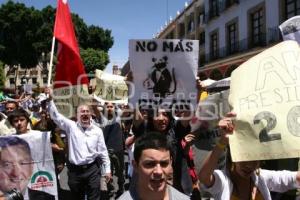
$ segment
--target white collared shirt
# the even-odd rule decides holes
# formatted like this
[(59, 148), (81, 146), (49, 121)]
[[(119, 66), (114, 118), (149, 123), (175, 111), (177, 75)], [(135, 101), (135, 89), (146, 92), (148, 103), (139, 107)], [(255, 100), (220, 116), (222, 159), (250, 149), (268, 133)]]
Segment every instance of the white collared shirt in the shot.
[[(271, 197), (270, 191), (278, 192), (282, 193), (287, 191), (293, 189), (299, 188), (299, 184), (296, 179), (297, 172), (287, 171), (286, 170), (280, 171), (266, 170), (260, 169), (259, 176), (253, 173), (251, 177), (254, 183), (255, 184), (265, 200), (272, 200)], [(213, 175), (214, 173), (215, 180), (214, 184), (209, 188), (208, 188), (202, 184), (203, 189), (211, 194), (215, 200), (230, 200), (234, 186), (228, 174), (223, 170), (214, 170)]]
[(110, 161), (104, 139), (102, 130), (98, 127), (92, 123), (89, 127), (84, 130), (78, 123), (71, 120), (67, 118), (58, 112), (56, 107), (53, 101), (48, 102), (48, 107), (51, 118), (60, 128), (66, 132), (68, 138), (69, 158), (70, 163), (76, 165), (80, 165), (89, 164), (95, 161), (96, 157), (100, 157), (103, 164), (104, 169), (104, 173), (111, 173), (110, 166)]

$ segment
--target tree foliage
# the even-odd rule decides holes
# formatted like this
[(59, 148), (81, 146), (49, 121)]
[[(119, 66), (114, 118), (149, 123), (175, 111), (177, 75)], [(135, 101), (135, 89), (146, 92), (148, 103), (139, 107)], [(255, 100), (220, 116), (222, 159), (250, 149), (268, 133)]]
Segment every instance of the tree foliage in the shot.
[(85, 50), (83, 49), (82, 48), (80, 52), (86, 69), (86, 73), (90, 74), (94, 74), (95, 69), (99, 69), (101, 70), (105, 69), (105, 66), (109, 63), (109, 59), (108, 55), (105, 51), (101, 50), (91, 49), (93, 48), (89, 48)]
[(105, 51), (105, 52), (109, 52), (108, 51), (113, 44), (113, 40), (111, 36), (111, 31), (109, 30), (103, 30), (103, 29), (93, 25), (92, 25), (88, 27), (88, 36), (86, 44), (87, 45), (86, 47), (92, 48)]
[[(47, 53), (51, 51), (51, 45), (53, 34), (53, 27), (55, 19), (55, 15), (56, 9), (50, 6), (45, 7), (41, 10), (38, 10), (32, 7), (27, 7), (21, 3), (16, 3), (12, 1), (9, 1), (0, 7), (0, 58), (5, 64), (12, 65), (20, 64), (24, 68), (28, 68), (35, 67), (41, 58), (43, 52)], [(110, 30), (105, 30), (100, 27), (93, 25), (89, 26), (76, 14), (72, 14), (73, 23), (75, 27), (75, 30), (80, 48), (87, 50), (85, 52), (82, 56), (87, 68), (92, 68), (95, 66), (103, 67), (103, 64), (108, 62), (108, 50), (113, 46), (113, 40)], [(94, 61), (97, 55), (99, 64), (95, 65)], [(90, 48), (94, 49), (94, 51), (88, 49)], [(91, 61), (88, 59), (93, 58)]]
[(35, 37), (38, 30), (38, 25), (42, 23), (42, 18), (39, 12), (31, 8), (27, 8), (24, 4), (16, 3), (16, 4), (10, 1), (1, 7), (0, 12), (0, 43), (3, 48), (1, 48), (0, 59), (5, 63), (10, 65), (14, 65), (20, 63), (22, 67), (34, 67), (38, 60), (38, 54), (39, 42)]
[(0, 88), (4, 88), (5, 80), (4, 67), (4, 63), (0, 61)]

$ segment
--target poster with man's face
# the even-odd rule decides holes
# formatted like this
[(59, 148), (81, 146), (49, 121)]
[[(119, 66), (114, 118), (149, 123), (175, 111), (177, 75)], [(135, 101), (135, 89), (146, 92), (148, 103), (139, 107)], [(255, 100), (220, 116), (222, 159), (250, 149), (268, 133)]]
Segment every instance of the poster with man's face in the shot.
[(57, 199), (57, 191), (55, 171), (49, 138), (50, 134), (46, 132), (31, 131), (30, 133), (22, 135), (17, 135), (2, 137), (0, 137), (0, 196), (10, 193), (14, 190), (20, 192), (24, 197), (24, 199)]

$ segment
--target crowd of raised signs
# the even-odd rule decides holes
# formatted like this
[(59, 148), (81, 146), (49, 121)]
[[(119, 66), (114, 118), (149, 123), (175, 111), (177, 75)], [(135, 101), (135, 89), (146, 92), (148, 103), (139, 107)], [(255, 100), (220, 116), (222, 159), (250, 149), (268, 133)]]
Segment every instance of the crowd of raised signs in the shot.
[[(298, 159), (277, 160), (252, 163), (244, 166), (231, 162), (226, 138), (226, 134), (222, 134), (222, 123), (205, 122), (195, 129), (191, 127), (191, 118), (184, 116), (190, 116), (191, 112), (186, 106), (176, 108), (175, 117), (169, 109), (149, 108), (130, 109), (128, 105), (124, 104), (119, 105), (111, 103), (106, 103), (102, 104), (94, 101), (91, 107), (93, 123), (102, 129), (106, 145), (111, 161), (111, 165), (113, 174), (116, 178), (112, 181), (103, 189), (101, 199), (117, 198), (130, 188), (135, 182), (133, 178), (133, 167), (131, 163), (133, 159), (134, 144), (137, 138), (146, 133), (154, 131), (166, 135), (172, 146), (172, 165), (173, 169), (168, 181), (173, 187), (191, 197), (191, 199), (200, 199), (204, 197), (213, 197), (216, 199), (223, 199), (225, 194), (220, 194), (220, 190), (225, 186), (230, 188), (232, 198), (242, 199), (250, 192), (242, 190), (246, 187), (239, 187), (234, 184), (239, 184), (243, 185), (243, 176), (254, 173), (258, 176), (263, 176), (264, 171), (258, 172), (261, 167), (273, 170), (287, 169), (297, 171), (298, 169)], [(6, 118), (16, 109), (23, 109), (27, 111), (30, 117), (31, 123), (29, 129), (44, 131), (51, 131), (51, 140), (56, 172), (59, 175), (67, 165), (68, 143), (65, 132), (58, 128), (51, 118), (46, 107), (47, 95), (43, 93), (37, 95), (30, 93), (24, 93), (20, 96), (10, 97), (2, 93), (1, 96), (1, 107), (0, 136), (7, 136), (15, 133), (14, 129)], [(283, 189), (278, 189), (270, 193), (272, 199), (295, 199), (297, 190), (281, 193), (294, 187), (287, 187)], [(254, 199), (259, 199), (258, 197), (266, 198), (263, 190), (254, 180), (247, 189), (253, 194), (252, 188), (258, 188)], [(68, 199), (68, 191), (61, 188), (58, 188), (59, 198)], [(207, 92), (204, 85), (199, 83), (199, 93)], [(233, 185), (228, 182), (223, 181), (224, 177), (231, 177)], [(280, 185), (280, 180), (273, 181)], [(241, 181), (235, 181), (236, 178), (241, 179)], [(265, 181), (268, 186), (272, 184)], [(232, 119), (233, 114), (227, 119)], [(215, 186), (217, 182), (219, 185)]]

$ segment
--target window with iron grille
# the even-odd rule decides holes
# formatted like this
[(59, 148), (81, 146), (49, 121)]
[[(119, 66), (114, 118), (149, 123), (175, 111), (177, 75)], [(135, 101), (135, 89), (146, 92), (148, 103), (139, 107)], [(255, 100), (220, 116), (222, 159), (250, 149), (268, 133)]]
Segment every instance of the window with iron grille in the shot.
[(237, 23), (232, 23), (227, 26), (227, 50), (228, 54), (234, 53), (238, 51), (238, 38), (237, 27)]
[(199, 65), (199, 67), (203, 66), (205, 63), (205, 54), (204, 53), (200, 53), (198, 65)]
[(292, 17), (300, 14), (300, 0), (284, 0), (285, 14), (285, 19), (288, 19)]
[(259, 9), (252, 13), (251, 14), (251, 40), (252, 46), (257, 46), (262, 44), (264, 40), (263, 37), (264, 37), (263, 33), (264, 17), (263, 8), (259, 8)]
[(188, 26), (188, 30), (189, 32), (194, 31), (195, 27), (193, 18), (192, 17), (189, 21)]
[(47, 84), (48, 78), (47, 77), (43, 77), (43, 84)]
[(8, 75), (15, 75), (15, 70), (16, 72), (15, 68), (9, 68), (8, 73)]
[(212, 33), (210, 37), (210, 55), (211, 59), (214, 59), (218, 58), (218, 33), (216, 32), (214, 33)]
[(208, 1), (210, 2), (210, 8), (209, 15), (210, 13), (210, 18), (212, 18), (219, 15), (219, 9), (218, 0), (212, 0)]
[(205, 32), (204, 31), (200, 33), (199, 36), (199, 45), (201, 45), (205, 44)]
[(180, 38), (184, 36), (185, 34), (185, 28), (184, 23), (180, 23), (182, 24), (179, 24), (179, 34)]
[(9, 81), (10, 84), (15, 84), (15, 79), (14, 78), (10, 78)]
[(204, 14), (203, 13), (199, 13), (198, 18), (198, 25), (202, 25), (204, 21)]
[(32, 84), (37, 84), (37, 78), (33, 77), (35, 78), (32, 78)]

